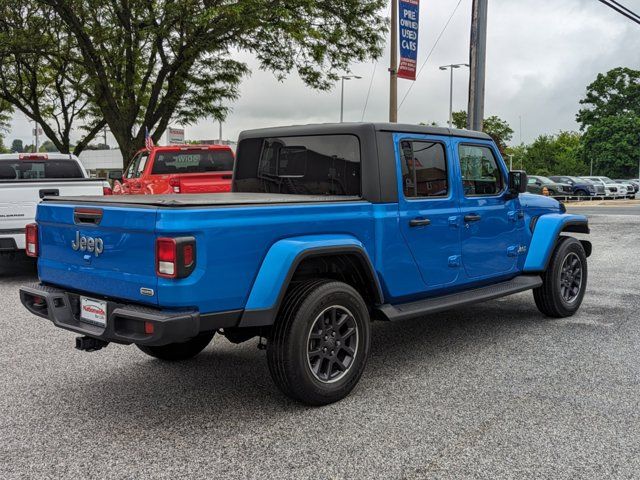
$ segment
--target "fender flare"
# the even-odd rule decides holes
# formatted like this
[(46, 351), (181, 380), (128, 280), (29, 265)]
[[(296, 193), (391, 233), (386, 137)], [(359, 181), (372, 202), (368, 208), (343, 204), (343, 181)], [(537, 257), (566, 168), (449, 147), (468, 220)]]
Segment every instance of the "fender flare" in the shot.
[[(529, 247), (524, 266), (524, 272), (540, 272), (545, 271), (554, 248), (562, 232), (582, 233), (586, 234), (590, 233), (587, 217), (582, 215), (566, 214), (546, 214), (539, 217), (532, 222), (533, 235)], [(580, 240), (588, 257), (592, 250), (591, 242), (584, 240)]]
[(310, 257), (334, 254), (350, 254), (358, 256), (370, 280), (375, 286), (374, 290), (377, 304), (385, 303), (379, 279), (363, 244), (353, 236), (345, 235), (314, 235), (288, 238), (278, 241), (271, 246), (262, 263), (251, 289), (241, 318), (238, 327), (255, 327), (272, 325), (274, 321), (290, 282), (296, 270), (302, 261)]

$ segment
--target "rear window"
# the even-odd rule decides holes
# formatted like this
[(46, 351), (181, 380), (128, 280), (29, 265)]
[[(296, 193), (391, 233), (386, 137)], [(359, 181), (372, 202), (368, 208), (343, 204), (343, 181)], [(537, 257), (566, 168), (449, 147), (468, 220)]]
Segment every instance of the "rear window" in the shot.
[(233, 165), (234, 161), (233, 154), (228, 150), (187, 150), (183, 151), (161, 152), (156, 154), (152, 170), (152, 174), (177, 174), (202, 173), (233, 170)]
[(320, 136), (304, 136), (252, 139), (244, 140), (239, 149), (238, 165), (236, 171), (235, 190), (241, 192), (317, 195), (360, 196), (361, 192), (360, 169), (361, 154), (358, 138), (352, 135), (324, 135)]
[(43, 179), (66, 178), (83, 178), (83, 174), (77, 162), (70, 160), (46, 160), (40, 161), (18, 160), (0, 160), (0, 180), (32, 180)]

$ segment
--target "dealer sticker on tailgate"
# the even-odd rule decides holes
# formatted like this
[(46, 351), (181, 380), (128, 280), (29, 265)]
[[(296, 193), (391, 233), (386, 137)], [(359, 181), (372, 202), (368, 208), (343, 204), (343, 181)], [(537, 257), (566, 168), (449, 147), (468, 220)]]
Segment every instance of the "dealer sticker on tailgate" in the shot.
[(97, 300), (85, 297), (81, 297), (81, 304), (80, 319), (84, 322), (104, 327), (106, 326), (107, 310), (107, 302), (105, 301)]

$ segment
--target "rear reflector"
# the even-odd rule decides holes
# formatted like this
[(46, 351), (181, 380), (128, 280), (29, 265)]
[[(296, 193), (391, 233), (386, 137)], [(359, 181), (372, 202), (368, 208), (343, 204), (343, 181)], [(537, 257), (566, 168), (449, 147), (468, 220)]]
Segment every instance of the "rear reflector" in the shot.
[(36, 223), (32, 223), (27, 225), (25, 230), (26, 242), (26, 254), (31, 257), (38, 257), (38, 228)]
[(179, 237), (177, 238), (158, 238), (156, 241), (156, 273), (159, 277), (170, 278), (184, 278), (190, 275), (195, 268), (196, 260), (195, 237)]
[(145, 334), (147, 334), (149, 335), (154, 333), (154, 325), (152, 322), (146, 321), (144, 323), (144, 328)]

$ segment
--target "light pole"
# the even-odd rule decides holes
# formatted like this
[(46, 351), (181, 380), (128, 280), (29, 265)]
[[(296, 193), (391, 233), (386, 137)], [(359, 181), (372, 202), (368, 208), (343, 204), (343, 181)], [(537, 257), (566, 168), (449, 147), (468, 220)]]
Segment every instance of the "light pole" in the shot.
[(345, 80), (357, 79), (361, 79), (362, 77), (361, 76), (353, 75), (344, 75), (342, 76), (341, 77), (341, 95), (340, 116), (340, 123), (344, 122), (343, 121), (344, 111), (344, 84)]
[(512, 171), (513, 169), (513, 154), (505, 154), (505, 156), (509, 157), (509, 170)]
[(449, 128), (453, 128), (453, 74), (454, 70), (464, 66), (469, 67), (469, 64), (463, 63), (458, 64), (451, 64), (439, 67), (439, 69), (445, 71), (450, 69), (450, 95), (449, 116)]

